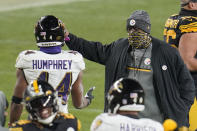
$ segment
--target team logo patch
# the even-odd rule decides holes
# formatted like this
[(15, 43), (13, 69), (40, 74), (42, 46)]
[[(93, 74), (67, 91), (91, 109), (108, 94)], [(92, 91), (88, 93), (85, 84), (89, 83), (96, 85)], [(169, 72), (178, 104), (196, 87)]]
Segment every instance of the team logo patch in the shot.
[(136, 24), (136, 21), (133, 19), (130, 20), (130, 25), (133, 26)]
[(163, 65), (162, 68), (163, 70), (167, 70), (167, 66), (165, 65)]
[(95, 130), (99, 127), (100, 127), (103, 122), (102, 123), (102, 119), (101, 121), (100, 119), (96, 121), (94, 126), (93, 129)]
[(151, 61), (151, 59), (150, 58), (146, 58), (144, 61), (145, 66), (146, 65), (150, 65)]

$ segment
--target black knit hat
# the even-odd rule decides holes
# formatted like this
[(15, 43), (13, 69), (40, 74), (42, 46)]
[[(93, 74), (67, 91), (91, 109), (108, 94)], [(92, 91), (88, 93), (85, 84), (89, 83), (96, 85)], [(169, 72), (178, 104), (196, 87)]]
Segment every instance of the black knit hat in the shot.
[(189, 2), (191, 2), (196, 3), (197, 1), (197, 0), (187, 0), (189, 1), (184, 0), (180, 0), (181, 2), (181, 7), (183, 7), (189, 4)]
[(136, 12), (135, 10), (127, 20), (127, 25), (126, 27), (127, 31), (134, 27), (136, 27), (146, 32), (146, 33), (150, 33), (151, 27), (150, 18), (147, 12), (143, 10), (136, 10)]

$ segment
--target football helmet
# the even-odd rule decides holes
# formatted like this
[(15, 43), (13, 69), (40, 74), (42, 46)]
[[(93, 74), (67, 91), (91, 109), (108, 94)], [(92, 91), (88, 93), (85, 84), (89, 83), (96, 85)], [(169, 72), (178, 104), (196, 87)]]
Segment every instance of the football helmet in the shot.
[(40, 18), (40, 19), (35, 26), (34, 32), (38, 47), (49, 47), (54, 46), (63, 45), (64, 41), (64, 37), (65, 31), (64, 23), (56, 17), (52, 15), (48, 15)]
[(108, 106), (108, 113), (111, 113), (116, 114), (118, 110), (123, 111), (143, 111), (145, 107), (144, 104), (144, 91), (140, 84), (135, 80), (128, 78), (121, 78), (115, 82), (114, 83), (111, 87), (108, 93), (108, 97), (107, 97), (109, 105)]
[(26, 93), (25, 101), (26, 109), (29, 113), (30, 117), (30, 119), (35, 120), (43, 124), (47, 124), (49, 125), (54, 119), (56, 115), (58, 110), (57, 99), (57, 93), (50, 84), (45, 81), (41, 80), (34, 80), (33, 82), (28, 85)]

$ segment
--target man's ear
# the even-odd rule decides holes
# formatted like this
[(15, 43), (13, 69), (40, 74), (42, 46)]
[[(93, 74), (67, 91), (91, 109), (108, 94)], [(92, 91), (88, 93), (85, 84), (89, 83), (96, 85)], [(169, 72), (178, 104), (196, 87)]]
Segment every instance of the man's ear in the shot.
[(197, 8), (195, 3), (193, 2), (189, 2), (188, 7), (189, 9), (193, 10)]

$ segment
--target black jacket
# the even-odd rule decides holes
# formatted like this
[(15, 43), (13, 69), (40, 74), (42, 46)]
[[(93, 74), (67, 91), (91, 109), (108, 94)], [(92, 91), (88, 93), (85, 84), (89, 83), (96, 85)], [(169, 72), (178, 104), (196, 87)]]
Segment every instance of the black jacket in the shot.
[[(154, 88), (156, 93), (157, 101), (159, 105), (161, 111), (164, 115), (164, 119), (170, 118), (176, 120), (179, 126), (189, 126), (189, 122), (188, 117), (189, 110), (194, 100), (195, 88), (193, 80), (189, 72), (180, 56), (178, 51), (174, 48), (163, 42), (155, 38), (152, 38), (152, 53), (151, 62), (153, 70)], [(102, 45), (102, 43), (89, 41), (79, 38), (72, 34), (69, 34), (70, 41), (65, 41), (68, 47), (73, 50), (79, 51), (86, 59), (105, 65), (105, 96), (113, 82), (122, 77), (128, 77), (128, 71), (126, 67), (129, 59), (128, 51), (130, 50), (128, 41), (126, 38), (122, 38), (110, 44)], [(105, 97), (105, 112), (107, 110), (107, 102)], [(166, 70), (162, 69), (163, 66), (167, 66)]]
[[(20, 120), (12, 124), (10, 128), (9, 126), (9, 131), (68, 131), (70, 129), (74, 129), (71, 131), (80, 131), (81, 127), (81, 123), (79, 119), (78, 119), (74, 116), (72, 114), (58, 113), (57, 114), (55, 118), (52, 122), (51, 125), (45, 124), (43, 124), (37, 121), (29, 120)], [(5, 130), (0, 130), (0, 131), (4, 131)]]

